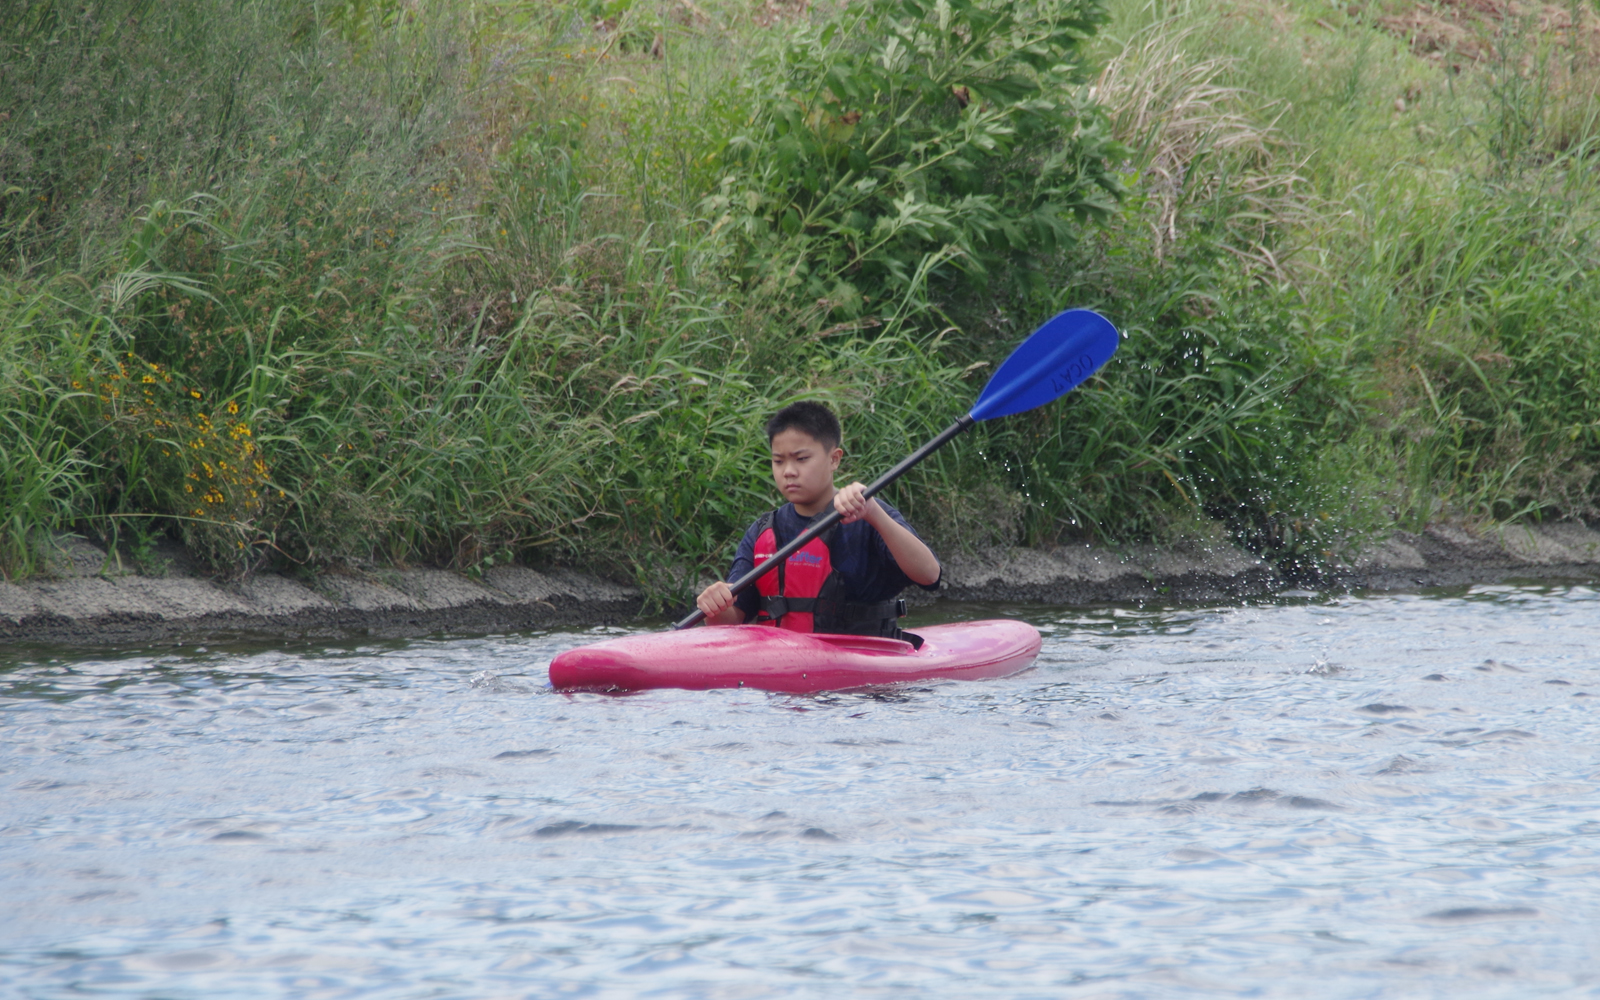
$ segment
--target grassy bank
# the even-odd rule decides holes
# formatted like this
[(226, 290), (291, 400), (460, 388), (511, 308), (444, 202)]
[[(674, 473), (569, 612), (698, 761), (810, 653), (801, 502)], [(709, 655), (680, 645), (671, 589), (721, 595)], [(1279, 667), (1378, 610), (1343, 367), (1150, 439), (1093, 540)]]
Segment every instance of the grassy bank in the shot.
[(1600, 453), (1600, 288), (1596, 288), (1595, 17), (1581, 7), (1532, 8), (1507, 21), (1402, 5), (1030, 2), (803, 4), (782, 3), (348, 4), (239, 0), (224, 4), (120, 2), (31, 4), (0, 15), (0, 338), (0, 566), (11, 576), (47, 571), (51, 536), (69, 529), (107, 538), (147, 562), (159, 537), (179, 537), (225, 573), (346, 563), (436, 563), (471, 570), (512, 558), (578, 561), (632, 575), (664, 597), (725, 559), (742, 526), (772, 501), (758, 427), (775, 405), (801, 394), (832, 400), (846, 416), (848, 474), (869, 477), (949, 422), (1015, 340), (1060, 307), (1099, 307), (1128, 335), (1115, 362), (1061, 405), (982, 428), (911, 475), (892, 497), (944, 546), (1231, 535), (1301, 574), (1398, 523), (1594, 516)]

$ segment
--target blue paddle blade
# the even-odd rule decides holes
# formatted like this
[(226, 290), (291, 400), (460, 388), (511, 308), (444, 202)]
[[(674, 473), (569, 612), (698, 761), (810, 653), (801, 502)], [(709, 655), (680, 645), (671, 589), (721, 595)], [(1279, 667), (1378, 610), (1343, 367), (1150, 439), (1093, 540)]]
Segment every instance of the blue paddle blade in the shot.
[(1092, 310), (1074, 309), (1062, 312), (1048, 321), (1013, 351), (988, 382), (970, 413), (975, 420), (987, 420), (1027, 411), (1050, 403), (1081, 383), (1108, 361), (1118, 346), (1119, 334), (1110, 322)]

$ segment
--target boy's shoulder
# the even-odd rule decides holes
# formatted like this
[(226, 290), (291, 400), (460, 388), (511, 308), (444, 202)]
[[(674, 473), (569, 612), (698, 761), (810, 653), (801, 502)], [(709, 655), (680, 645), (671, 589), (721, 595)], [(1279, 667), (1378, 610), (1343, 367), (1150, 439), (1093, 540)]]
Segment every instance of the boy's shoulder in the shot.
[(746, 531), (747, 536), (755, 534), (765, 527), (771, 527), (786, 507), (792, 509), (792, 504), (785, 504), (781, 507), (766, 510), (757, 515), (750, 523)]
[(740, 549), (751, 549), (765, 530), (773, 529), (781, 533), (782, 529), (777, 527), (777, 520), (783, 513), (786, 507), (793, 516), (792, 504), (785, 504), (781, 507), (764, 511), (755, 517), (745, 531), (740, 544)]

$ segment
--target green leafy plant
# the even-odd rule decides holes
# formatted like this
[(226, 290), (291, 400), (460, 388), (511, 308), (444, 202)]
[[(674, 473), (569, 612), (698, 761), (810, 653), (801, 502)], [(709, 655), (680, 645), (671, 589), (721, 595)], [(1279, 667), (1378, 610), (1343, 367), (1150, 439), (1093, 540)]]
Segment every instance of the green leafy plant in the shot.
[(1024, 289), (1044, 282), (1044, 258), (1075, 241), (1077, 223), (1109, 211), (1122, 187), (1109, 164), (1122, 156), (1085, 89), (1081, 46), (1106, 16), (1097, 0), (857, 0), (823, 25), (804, 25), (757, 64), (759, 96), (751, 126), (731, 139), (723, 156), (728, 170), (707, 206), (717, 229), (730, 229), (745, 245), (740, 275), (746, 283), (820, 303), (815, 322), (848, 320), (894, 303), (930, 281), (947, 300), (1004, 277)]
[[(472, 570), (512, 558), (566, 562), (635, 578), (658, 602), (677, 600), (726, 562), (742, 528), (776, 500), (763, 459), (762, 420), (794, 397), (828, 399), (845, 418), (847, 478), (871, 478), (946, 425), (1022, 333), (1063, 306), (1098, 307), (1128, 335), (1113, 364), (1055, 408), (975, 429), (898, 483), (889, 496), (940, 549), (1067, 540), (1243, 542), (1292, 572), (1313, 573), (1371, 532), (1446, 518), (1594, 517), (1600, 485), (1600, 294), (1588, 34), (1529, 40), (1524, 52), (1562, 58), (1513, 82), (1487, 57), (1448, 78), (1377, 24), (1292, 0), (1268, 24), (1229, 3), (1045, 0), (748, 4), (745, 0), (414, 3), (202, 0), (0, 4), (0, 385), (0, 570), (48, 572), (52, 536), (75, 531), (155, 554), (176, 537), (214, 566), (437, 563)], [(1509, 104), (1544, 131), (1511, 171), (1463, 129), (1483, 134)]]

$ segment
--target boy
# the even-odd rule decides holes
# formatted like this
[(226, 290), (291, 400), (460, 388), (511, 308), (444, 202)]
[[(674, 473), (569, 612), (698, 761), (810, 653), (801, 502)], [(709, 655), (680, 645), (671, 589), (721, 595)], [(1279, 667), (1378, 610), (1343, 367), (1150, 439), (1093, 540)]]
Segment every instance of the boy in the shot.
[(843, 456), (840, 424), (832, 412), (817, 402), (798, 402), (782, 408), (767, 424), (774, 481), (788, 503), (758, 519), (747, 531), (736, 553), (729, 579), (740, 577), (798, 535), (831, 506), (841, 512), (842, 522), (789, 557), (783, 565), (761, 577), (754, 587), (735, 596), (726, 582), (713, 583), (696, 598), (709, 626), (757, 622), (804, 632), (860, 634), (904, 638), (920, 648), (920, 639), (897, 628), (897, 618), (905, 613), (897, 595), (911, 583), (936, 591), (942, 572), (938, 559), (890, 505), (863, 496), (865, 488), (859, 481), (837, 490), (832, 479)]

